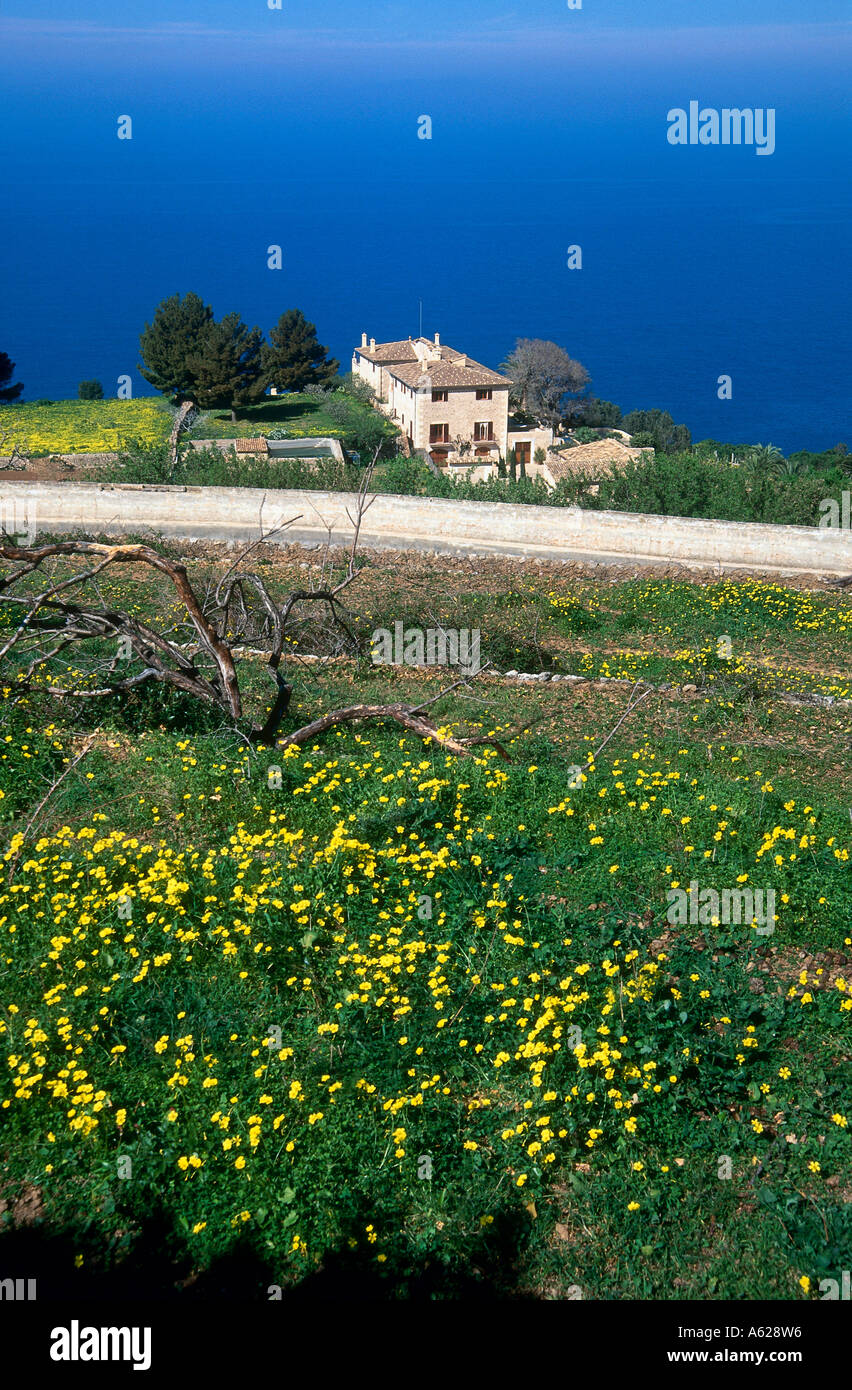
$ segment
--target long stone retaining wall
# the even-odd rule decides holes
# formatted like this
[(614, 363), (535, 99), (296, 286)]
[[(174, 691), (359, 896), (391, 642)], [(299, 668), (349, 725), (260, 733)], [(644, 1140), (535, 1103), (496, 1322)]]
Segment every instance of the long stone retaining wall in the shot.
[[(449, 554), (490, 555), (628, 564), (678, 564), (688, 567), (831, 576), (852, 575), (852, 530), (841, 528), (807, 528), (550, 507), (377, 495), (366, 512), (360, 533), (364, 548), (415, 549)], [(0, 523), (7, 532), (162, 536), (185, 540), (242, 543), (286, 522), (294, 523), (270, 539), (282, 544), (350, 543), (357, 500), (354, 494), (208, 487), (178, 487), (57, 482), (0, 481)]]

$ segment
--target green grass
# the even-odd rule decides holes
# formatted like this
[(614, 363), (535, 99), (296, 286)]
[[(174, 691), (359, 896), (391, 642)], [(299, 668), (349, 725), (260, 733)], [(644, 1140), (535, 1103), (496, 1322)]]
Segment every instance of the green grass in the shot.
[[(504, 737), (512, 762), (484, 747), (462, 762), (392, 726), (332, 732), (296, 753), (248, 749), (210, 717), (159, 692), (65, 712), (42, 696), (0, 705), (0, 815), (9, 847), (0, 899), (4, 1143), (1, 1197), (36, 1187), (73, 1279), (120, 1278), (154, 1243), (163, 1287), (206, 1275), (242, 1251), (251, 1272), (248, 1292), (334, 1280), (388, 1297), (505, 1296), (684, 1299), (805, 1297), (800, 1279), (839, 1278), (849, 1246), (850, 878), (850, 713), (840, 708), (797, 712), (766, 699), (653, 697), (622, 725), (578, 786), (569, 782), (624, 712), (624, 693), (614, 686), (527, 689), (485, 682), (438, 705), (440, 723)], [(744, 642), (767, 622), (779, 665), (788, 649), (817, 670), (837, 601), (810, 596), (807, 613), (792, 592), (661, 586), (652, 603), (640, 586), (560, 586), (558, 607), (544, 585), (491, 592), (462, 566), (403, 571), (375, 558), (362, 579), (368, 627), (378, 606), (405, 597), (414, 615), (465, 602), (503, 623), (530, 622), (533, 602), (576, 642), (614, 633), (618, 615), (645, 614), (653, 636), (693, 642), (713, 616)], [(441, 689), (441, 674), (361, 664), (301, 672), (288, 728), (327, 707), (379, 698), (417, 703)], [(665, 897), (673, 882), (732, 887), (742, 877), (778, 892), (776, 932), (763, 938), (745, 925), (672, 926)], [(87, 730), (98, 728), (95, 747), (45, 806), (23, 845), (14, 840)], [(170, 613), (146, 583), (125, 574), (107, 600)], [(268, 697), (258, 663), (245, 668), (249, 701)]]
[(256, 405), (243, 407), (238, 410), (236, 423), (231, 420), (230, 412), (221, 410), (202, 411), (198, 423), (186, 434), (189, 439), (241, 438), (264, 434), (275, 428), (287, 429), (295, 437), (317, 437), (322, 436), (339, 437), (341, 431), (324, 413), (318, 404), (307, 395), (293, 393), (282, 397), (268, 397)]

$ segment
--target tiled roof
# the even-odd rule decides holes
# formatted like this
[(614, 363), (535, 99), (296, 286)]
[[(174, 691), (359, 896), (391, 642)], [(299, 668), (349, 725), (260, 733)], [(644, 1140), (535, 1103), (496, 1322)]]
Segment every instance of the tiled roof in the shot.
[(235, 447), (237, 452), (242, 453), (268, 453), (267, 439), (263, 438), (243, 438), (235, 440)]
[(456, 387), (489, 387), (510, 388), (511, 380), (466, 357), (464, 366), (457, 365), (457, 360), (463, 355), (459, 354), (453, 360), (407, 363), (392, 367), (390, 374), (411, 388), (416, 388), (423, 377), (428, 376), (433, 388)]
[(436, 345), (431, 338), (402, 338), (398, 343), (376, 343), (375, 348), (357, 346), (355, 350), (361, 358), (365, 356), (368, 362), (415, 362), (419, 360), (414, 348), (414, 343), (421, 343), (433, 352), (450, 357), (458, 357), (462, 356), (452, 348)]
[(378, 344), (374, 349), (361, 346), (356, 347), (355, 352), (372, 362), (390, 362), (417, 361), (417, 356), (411, 339)]
[(555, 482), (582, 473), (592, 477), (605, 477), (610, 475), (613, 465), (619, 466), (653, 451), (629, 447), (619, 440), (611, 438), (597, 440), (591, 443), (578, 445), (560, 452), (548, 454), (546, 465)]

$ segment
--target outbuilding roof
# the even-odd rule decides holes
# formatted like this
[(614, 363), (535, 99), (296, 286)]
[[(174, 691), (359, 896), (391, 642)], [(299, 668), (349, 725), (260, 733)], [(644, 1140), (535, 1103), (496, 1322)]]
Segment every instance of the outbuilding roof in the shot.
[(258, 438), (243, 438), (235, 440), (235, 448), (238, 453), (259, 453), (266, 454), (268, 450), (267, 440), (262, 437)]

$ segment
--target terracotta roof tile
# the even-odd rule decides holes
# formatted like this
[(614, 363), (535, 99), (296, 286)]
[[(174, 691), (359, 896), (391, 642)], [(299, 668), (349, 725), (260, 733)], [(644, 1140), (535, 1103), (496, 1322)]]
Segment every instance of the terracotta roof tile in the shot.
[(454, 387), (496, 387), (506, 389), (512, 384), (510, 379), (466, 357), (464, 366), (458, 365), (458, 360), (463, 355), (459, 354), (451, 360), (432, 361), (424, 363), (419, 362), (394, 366), (390, 371), (390, 375), (400, 380), (407, 386), (416, 388), (423, 378), (428, 377), (433, 388)]
[(372, 362), (386, 362), (417, 361), (417, 356), (411, 339), (378, 344), (374, 349), (367, 347), (359, 346), (354, 349), (356, 353)]
[(243, 438), (235, 440), (235, 447), (237, 452), (242, 453), (260, 453), (264, 454), (268, 453), (268, 447), (266, 438)]
[(546, 465), (555, 482), (582, 473), (592, 477), (605, 477), (611, 475), (613, 465), (619, 466), (653, 451), (628, 446), (618, 439), (601, 439), (587, 444), (583, 444), (555, 453), (549, 452)]

